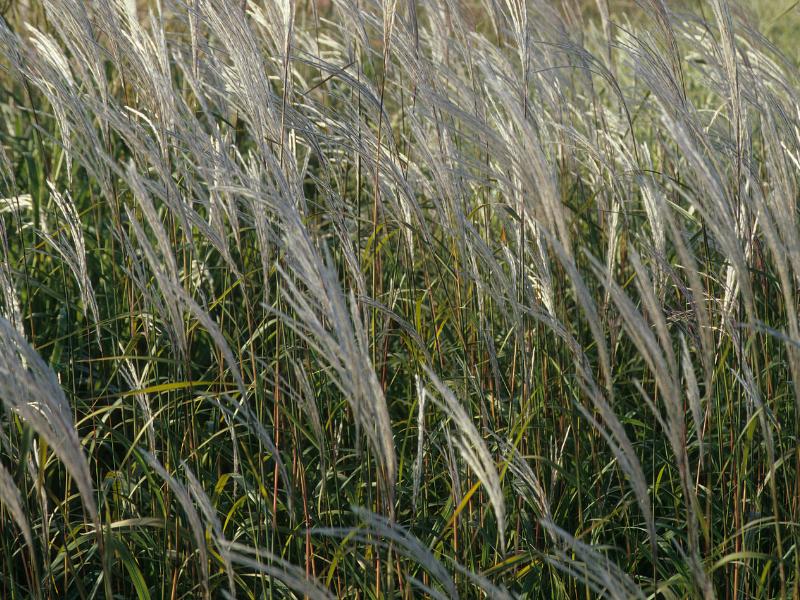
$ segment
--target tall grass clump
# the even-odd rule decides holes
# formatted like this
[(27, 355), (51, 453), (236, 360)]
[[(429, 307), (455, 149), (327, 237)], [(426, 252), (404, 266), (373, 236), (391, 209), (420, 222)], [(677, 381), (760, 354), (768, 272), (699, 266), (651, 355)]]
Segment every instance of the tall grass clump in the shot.
[(800, 31), (796, 3), (640, 0), (23, 0), (0, 3), (0, 528), (0, 598), (70, 598), (781, 598), (800, 597), (800, 74), (793, 35)]

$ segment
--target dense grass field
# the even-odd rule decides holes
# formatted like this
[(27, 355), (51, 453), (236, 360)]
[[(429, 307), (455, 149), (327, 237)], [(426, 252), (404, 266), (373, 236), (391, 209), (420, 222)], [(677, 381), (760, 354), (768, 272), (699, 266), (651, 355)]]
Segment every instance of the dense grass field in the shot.
[(800, 103), (798, 3), (640, 0), (9, 0), (0, 10), (0, 267), (0, 599), (332, 598), (800, 598)]

